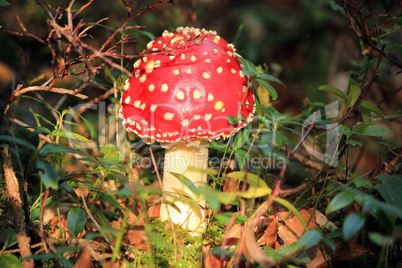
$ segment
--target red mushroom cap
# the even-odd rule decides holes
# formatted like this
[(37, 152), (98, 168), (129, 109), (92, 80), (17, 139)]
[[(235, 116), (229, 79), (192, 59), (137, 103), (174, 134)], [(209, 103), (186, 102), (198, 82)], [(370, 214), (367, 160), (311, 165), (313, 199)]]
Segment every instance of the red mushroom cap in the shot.
[[(169, 143), (196, 139), (215, 139), (231, 135), (249, 123), (252, 119), (254, 111), (254, 97), (247, 77), (242, 74), (241, 65), (234, 48), (213, 31), (179, 27), (175, 32), (165, 31), (162, 36), (149, 43), (141, 58), (134, 65), (133, 75), (126, 83), (121, 101), (121, 116), (126, 129), (135, 133), (148, 142), (155, 142)], [(229, 116), (239, 117), (238, 123), (232, 124), (227, 121)]]

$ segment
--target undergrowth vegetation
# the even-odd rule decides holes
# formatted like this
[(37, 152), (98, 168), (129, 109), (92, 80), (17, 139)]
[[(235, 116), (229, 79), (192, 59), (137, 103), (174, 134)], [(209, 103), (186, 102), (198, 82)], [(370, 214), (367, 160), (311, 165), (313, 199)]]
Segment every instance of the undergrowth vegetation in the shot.
[[(228, 20), (218, 27), (218, 18), (207, 17), (209, 8), (219, 10), (225, 5), (204, 1), (197, 6), (191, 1), (113, 1), (112, 7), (96, 0), (25, 3), (24, 10), (4, 0), (0, 0), (0, 40), (2, 48), (0, 63), (1, 114), (0, 119), (1, 172), (0, 179), (0, 267), (398, 267), (402, 265), (401, 129), (402, 48), (401, 44), (402, 8), (398, 2), (341, 0), (337, 1), (300, 1), (312, 20), (311, 25), (293, 26), (296, 30), (308, 29), (307, 35), (319, 29), (319, 22), (337, 21), (335, 46), (329, 48), (319, 42), (304, 43), (300, 36), (276, 32), (288, 28), (280, 17), (281, 12), (299, 12), (272, 1), (266, 2), (273, 7), (269, 21), (263, 13), (267, 6), (235, 6), (221, 19)], [(208, 220), (206, 232), (194, 237), (186, 229), (159, 220), (159, 209), (164, 200), (160, 187), (164, 149), (157, 144), (147, 144), (133, 134), (125, 131), (119, 118), (120, 96), (135, 60), (148, 43), (165, 28), (172, 29), (184, 23), (196, 26), (226, 29), (232, 20), (233, 16), (240, 18), (232, 36), (242, 57), (243, 73), (251, 78), (256, 102), (256, 113), (253, 121), (230, 139), (210, 142), (208, 175), (209, 187), (193, 187), (185, 178), (181, 178), (196, 195), (206, 200)], [(256, 35), (270, 35), (276, 48), (268, 46), (276, 62), (258, 58), (258, 53), (266, 47)], [(320, 54), (324, 48), (332, 57), (319, 58), (311, 49)], [(321, 77), (324, 62), (329, 78)], [(236, 123), (239, 118), (229, 117), (228, 122)], [(298, 69), (305, 75), (301, 80)], [(289, 23), (297, 23), (287, 17)]]

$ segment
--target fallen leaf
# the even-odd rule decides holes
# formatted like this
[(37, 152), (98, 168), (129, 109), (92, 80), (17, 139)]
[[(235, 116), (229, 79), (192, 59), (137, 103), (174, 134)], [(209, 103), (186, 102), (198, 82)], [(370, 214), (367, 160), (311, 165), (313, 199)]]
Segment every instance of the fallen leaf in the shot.
[(134, 226), (133, 229), (129, 230), (128, 231), (126, 235), (126, 236), (130, 242), (129, 241), (130, 245), (138, 246), (144, 243), (147, 239), (146, 232), (143, 227), (144, 226)]
[(306, 263), (306, 267), (309, 268), (325, 267), (325, 264), (328, 265), (328, 261), (330, 258), (328, 255), (327, 258), (326, 258), (320, 247), (316, 246), (314, 246), (306, 251), (307, 254), (311, 260), (307, 265)]
[(75, 263), (74, 266), (74, 268), (88, 267), (93, 267), (91, 259), (92, 259), (91, 252), (91, 250), (89, 246), (84, 246), (79, 257)]
[(348, 242), (346, 242), (340, 241), (336, 243), (336, 249), (334, 254), (333, 261), (348, 261), (357, 257), (365, 254), (369, 252), (368, 251), (365, 247), (361, 245), (356, 243), (352, 248), (350, 247)]
[(229, 246), (236, 245), (240, 238), (241, 238), (242, 232), (241, 228), (241, 224), (234, 224), (231, 229), (226, 233), (224, 238), (223, 241), (225, 241), (225, 245), (223, 246)]
[(334, 230), (335, 230), (339, 228), (332, 222), (327, 219), (327, 217), (318, 210), (315, 210), (315, 216), (316, 222), (320, 227), (321, 229)]
[[(284, 241), (284, 244), (291, 244), (298, 241), (298, 240), (306, 231), (298, 218), (292, 215), (291, 217), (286, 219), (284, 223), (278, 228), (278, 234), (280, 238)], [(313, 208), (312, 208), (308, 210), (304, 209), (300, 211), (301, 216), (308, 225), (308, 229), (320, 228), (316, 223), (315, 217), (315, 213)], [(278, 212), (278, 216), (279, 220), (284, 219), (288, 214), (288, 212)]]
[(153, 218), (159, 218), (160, 216), (160, 205), (161, 207), (160, 203), (157, 204), (149, 206), (147, 213), (148, 217)]
[(257, 245), (262, 246), (266, 246), (270, 247), (274, 244), (277, 239), (278, 224), (279, 222), (277, 217), (274, 217), (273, 219), (264, 232), (264, 233), (261, 237), (257, 242)]
[(250, 227), (245, 227), (244, 230), (244, 237), (242, 237), (243, 249), (244, 256), (245, 256), (248, 262), (261, 264), (266, 265), (273, 264), (273, 260), (267, 255), (262, 252), (258, 247), (254, 234)]
[(210, 250), (211, 249), (211, 245), (205, 245), (202, 247), (203, 253), (203, 266), (201, 267), (210, 268), (218, 268), (225, 267), (227, 262), (227, 260), (220, 260), (220, 255), (219, 257), (212, 254)]

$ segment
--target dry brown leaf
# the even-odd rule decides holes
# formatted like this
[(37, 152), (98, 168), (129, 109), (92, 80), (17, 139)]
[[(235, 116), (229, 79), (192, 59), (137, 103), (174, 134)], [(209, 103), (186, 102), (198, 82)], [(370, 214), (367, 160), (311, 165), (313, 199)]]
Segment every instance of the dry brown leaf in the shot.
[(348, 261), (352, 259), (367, 253), (368, 251), (365, 247), (359, 244), (355, 243), (352, 249), (347, 242), (346, 242), (341, 241), (336, 243), (336, 248), (333, 259), (335, 261)]
[(74, 268), (91, 267), (93, 267), (91, 259), (92, 259), (91, 252), (91, 250), (89, 246), (84, 246), (78, 259), (75, 263), (74, 266)]
[(315, 210), (315, 215), (316, 223), (322, 228), (324, 228), (328, 230), (335, 230), (339, 228), (332, 222), (327, 219), (327, 217), (318, 210)]
[[(128, 243), (131, 245), (133, 245), (138, 246), (143, 244), (146, 240), (147, 239), (146, 232), (143, 228), (142, 226), (136, 226), (140, 228), (129, 230), (128, 231), (126, 236), (130, 242)], [(136, 227), (135, 225), (134, 228)]]
[(266, 265), (273, 264), (273, 260), (268, 256), (263, 253), (258, 247), (254, 234), (250, 227), (245, 227), (244, 237), (242, 239), (243, 245), (243, 252), (247, 260), (248, 261), (252, 263), (258, 263), (264, 265)]
[(277, 217), (274, 217), (273, 219), (266, 229), (264, 233), (261, 237), (257, 242), (258, 245), (261, 246), (265, 245), (269, 247), (270, 247), (274, 244), (277, 239), (278, 224), (279, 222)]
[(232, 226), (232, 227), (225, 235), (225, 239), (226, 241), (225, 246), (229, 246), (236, 245), (240, 238), (241, 238), (242, 232), (241, 228), (241, 224), (236, 224)]
[(329, 256), (325, 257), (324, 253), (322, 251), (319, 247), (320, 246), (313, 246), (313, 247), (307, 250), (307, 254), (309, 257), (311, 261), (307, 264), (306, 265), (307, 268), (314, 268), (321, 267), (325, 267), (325, 264), (328, 265), (328, 261), (327, 260), (331, 258)]
[(160, 205), (161, 207), (160, 203), (158, 204), (152, 205), (148, 208), (147, 215), (151, 218), (159, 218), (160, 216)]
[(203, 266), (201, 267), (210, 268), (218, 268), (225, 267), (225, 266), (227, 262), (226, 260), (220, 261), (219, 257), (215, 256), (216, 255), (211, 254), (210, 250), (211, 246), (209, 245), (205, 245), (202, 247), (203, 253)]
[[(289, 218), (287, 218), (284, 224), (279, 227), (278, 232), (279, 237), (284, 241), (284, 244), (291, 244), (298, 241), (298, 240), (305, 232), (304, 228), (300, 221), (297, 217), (293, 215)], [(315, 213), (313, 208), (308, 210), (304, 210), (299, 211), (302, 217), (307, 224), (308, 229), (320, 228), (316, 223), (315, 217)], [(288, 214), (288, 212), (278, 212), (278, 216), (279, 220), (284, 219)]]
[(225, 192), (234, 192), (238, 191), (238, 180), (233, 178), (228, 177), (224, 179), (222, 183), (222, 191)]
[(121, 267), (119, 263), (117, 262), (113, 262), (110, 260), (108, 261), (107, 261), (103, 267), (106, 268), (119, 268)]

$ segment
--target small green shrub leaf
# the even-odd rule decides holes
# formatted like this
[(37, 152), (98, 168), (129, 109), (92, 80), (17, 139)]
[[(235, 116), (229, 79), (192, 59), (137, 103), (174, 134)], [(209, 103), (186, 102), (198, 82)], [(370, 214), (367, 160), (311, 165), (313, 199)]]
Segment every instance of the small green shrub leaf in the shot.
[(343, 208), (347, 206), (353, 202), (354, 201), (354, 197), (352, 193), (346, 191), (342, 191), (333, 198), (330, 202), (326, 210), (326, 214), (328, 214)]
[(10, 6), (8, 5), (10, 5), (8, 1), (4, 0), (0, 0), (0, 7)]
[(98, 162), (98, 160), (94, 157), (90, 155), (83, 151), (71, 148), (64, 145), (58, 144), (46, 143), (39, 151), (39, 155), (43, 157), (44, 157), (48, 156), (52, 154), (63, 153), (61, 154), (68, 153), (77, 154), (82, 156), (85, 157), (85, 160), (93, 162)]
[(344, 92), (337, 88), (333, 86), (329, 85), (321, 85), (318, 89), (326, 92), (331, 93), (345, 100), (345, 101), (349, 101), (349, 99), (347, 95)]
[(246, 162), (250, 157), (249, 153), (244, 150), (240, 149), (237, 149), (235, 152), (235, 158), (236, 162), (239, 167), (240, 170), (243, 171), (246, 164)]
[(70, 209), (67, 215), (67, 221), (68, 227), (71, 233), (76, 237), (83, 231), (86, 223), (87, 217), (86, 213), (83, 207), (75, 206)]
[(362, 228), (365, 222), (365, 217), (362, 215), (357, 213), (353, 213), (349, 215), (348, 215), (344, 221), (343, 224), (342, 231), (343, 239), (346, 241), (350, 239), (354, 235)]
[(363, 108), (368, 110), (374, 113), (382, 119), (389, 124), (389, 123), (388, 119), (384, 116), (383, 112), (375, 105), (373, 103), (365, 101), (361, 101), (361, 103), (359, 105), (360, 108), (364, 107)]
[(355, 104), (359, 97), (362, 91), (360, 85), (353, 79), (349, 78), (349, 90), (348, 94), (350, 101), (350, 106), (352, 106)]
[(75, 133), (61, 129), (54, 129), (51, 134), (52, 136), (63, 137), (70, 139), (76, 140), (85, 143), (90, 143), (92, 142), (85, 137), (77, 133)]
[(354, 128), (354, 132), (357, 134), (365, 135), (370, 136), (381, 136), (385, 134), (386, 132), (387, 131), (383, 128), (375, 125), (361, 125)]
[(60, 179), (55, 168), (50, 163), (45, 160), (39, 160), (36, 162), (36, 166), (38, 170), (39, 176), (42, 182), (46, 188), (51, 188), (57, 190), (58, 188), (58, 184)]
[(21, 268), (23, 267), (22, 263), (20, 259), (14, 255), (10, 254), (6, 254), (4, 255), (0, 255), (0, 267), (15, 268)]
[(400, 192), (402, 188), (402, 175), (393, 175), (384, 174), (377, 176), (377, 179), (382, 181), (382, 183), (377, 185), (373, 188), (377, 189), (386, 202), (395, 206), (402, 206), (402, 196)]
[(263, 79), (259, 78), (256, 78), (257, 83), (266, 89), (272, 98), (273, 100), (277, 100), (278, 96), (278, 94), (274, 87), (268, 83), (268, 82)]
[(320, 241), (323, 237), (323, 235), (320, 229), (311, 229), (301, 237), (296, 243), (296, 247), (298, 248), (305, 247), (305, 250), (315, 245), (320, 242)]
[(4, 142), (14, 143), (18, 145), (20, 145), (32, 151), (36, 151), (37, 148), (30, 143), (23, 139), (17, 137), (6, 135), (0, 135), (0, 141), (6, 141)]
[(381, 247), (385, 246), (389, 246), (394, 242), (394, 238), (391, 236), (384, 235), (376, 232), (370, 232), (368, 236), (371, 241)]
[(386, 213), (390, 215), (398, 217), (400, 219), (402, 219), (402, 209), (399, 204), (399, 206), (395, 206), (391, 204), (379, 201), (380, 200), (371, 199), (373, 200), (367, 200), (364, 204), (364, 210), (367, 211), (372, 211), (372, 209), (380, 209), (384, 211)]
[(270, 195), (272, 191), (270, 188), (266, 187), (254, 187), (252, 186), (248, 188), (247, 191), (241, 192), (236, 192), (235, 195), (241, 197), (249, 199), (262, 197), (265, 196)]
[(243, 145), (247, 143), (248, 140), (250, 135), (250, 131), (246, 128), (243, 129), (237, 133), (234, 139), (233, 145), (233, 149), (235, 150), (240, 149)]
[(265, 181), (260, 178), (256, 175), (251, 173), (246, 173), (242, 171), (235, 171), (230, 173), (229, 174), (228, 172), (227, 177), (236, 179), (240, 181), (245, 181), (252, 186), (256, 187), (269, 188)]
[(372, 182), (369, 180), (365, 178), (360, 177), (355, 179), (354, 178), (353, 182), (356, 186), (358, 188), (362, 187), (367, 188), (373, 187), (372, 186)]
[(227, 118), (227, 122), (230, 124), (235, 125), (239, 123), (239, 118), (236, 116), (230, 116)]
[(232, 212), (224, 212), (226, 213), (218, 214), (215, 216), (213, 217), (221, 224), (228, 224), (233, 215), (235, 215), (234, 217), (236, 218), (235, 223), (235, 224), (242, 223), (246, 222), (248, 218), (249, 217), (243, 216), (237, 213), (235, 214)]
[(285, 86), (282, 81), (277, 78), (274, 76), (264, 73), (257, 73), (256, 76), (258, 78), (274, 82), (282, 85)]
[(245, 59), (241, 57), (238, 57), (238, 58), (243, 66), (242, 71), (243, 74), (245, 75), (254, 76), (252, 77), (256, 76), (256, 67), (252, 62)]

